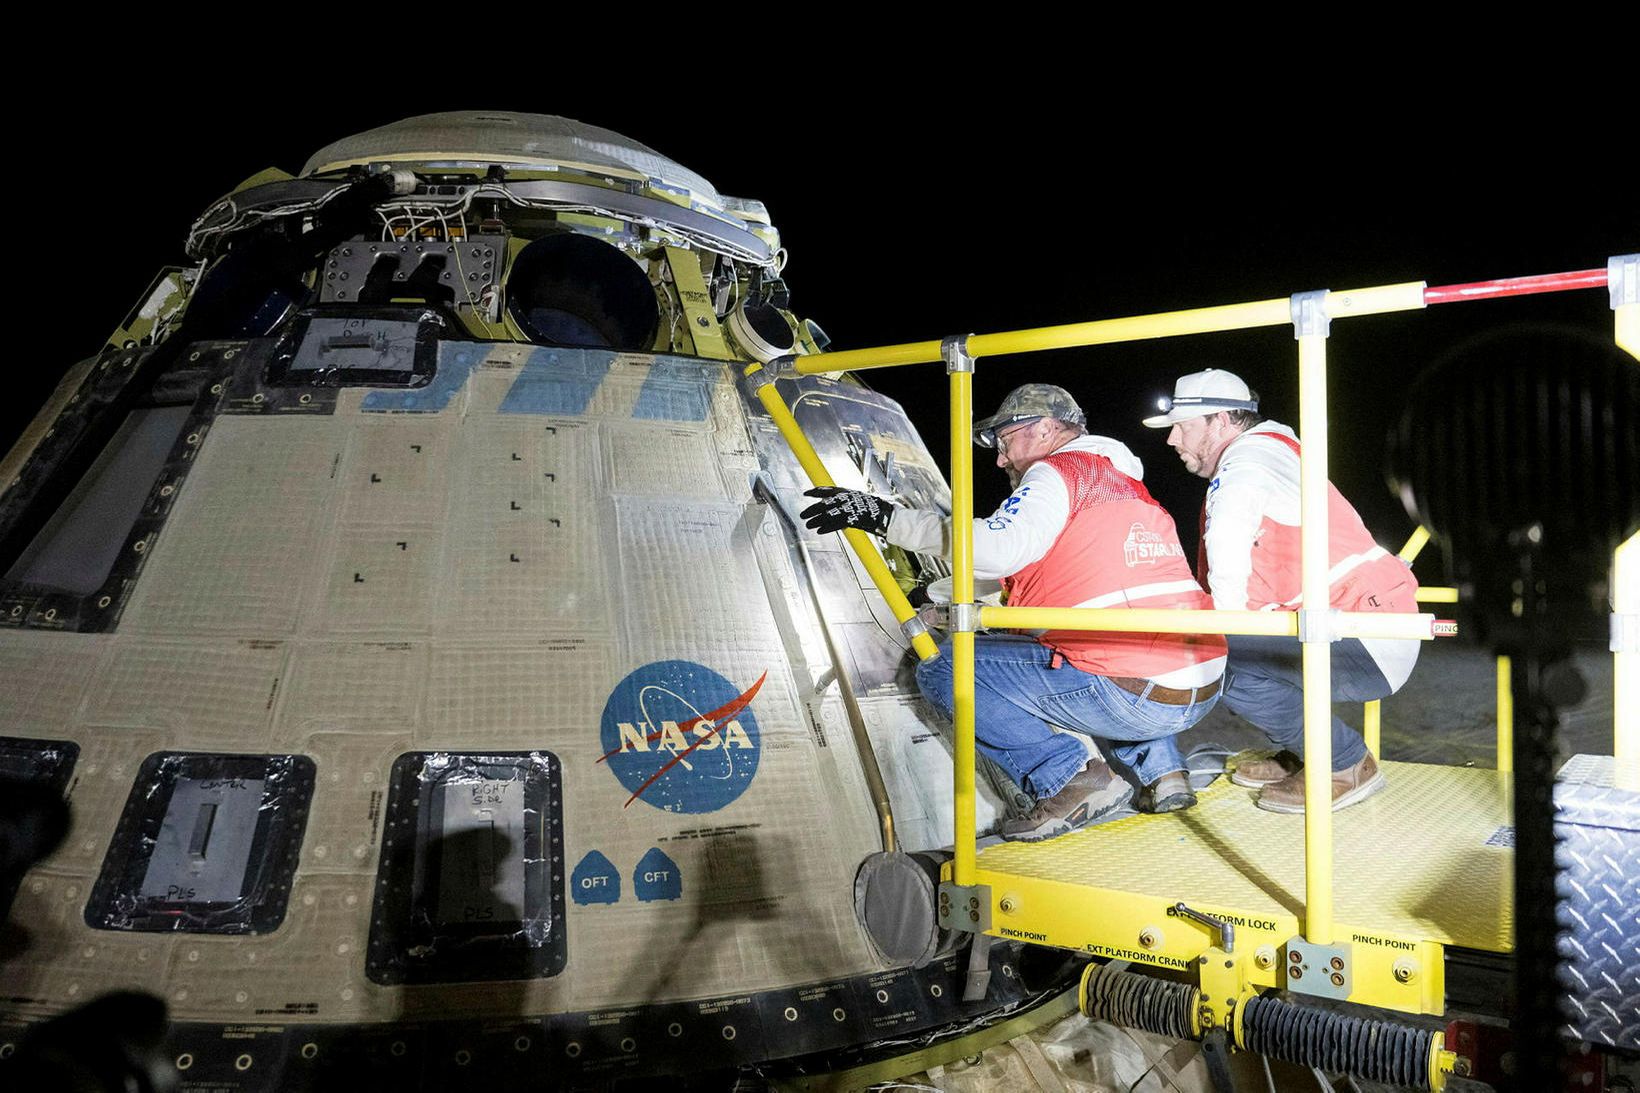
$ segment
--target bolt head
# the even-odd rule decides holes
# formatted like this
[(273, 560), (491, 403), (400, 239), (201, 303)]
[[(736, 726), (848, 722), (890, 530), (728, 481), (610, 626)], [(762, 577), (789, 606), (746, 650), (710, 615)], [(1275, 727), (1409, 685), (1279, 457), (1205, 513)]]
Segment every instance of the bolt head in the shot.
[(1329, 962), (1331, 967), (1336, 971), (1342, 971), (1344, 967), (1344, 962), (1341, 957), (1335, 956)]
[(1299, 964), (1302, 958), (1300, 953), (1296, 951), (1289, 952), (1289, 958), (1292, 963)]
[(1296, 980), (1302, 977), (1302, 970), (1296, 966), (1289, 969), (1290, 978)]
[(1345, 981), (1343, 976), (1340, 974), (1335, 972), (1330, 977), (1332, 984), (1336, 987), (1342, 987)]

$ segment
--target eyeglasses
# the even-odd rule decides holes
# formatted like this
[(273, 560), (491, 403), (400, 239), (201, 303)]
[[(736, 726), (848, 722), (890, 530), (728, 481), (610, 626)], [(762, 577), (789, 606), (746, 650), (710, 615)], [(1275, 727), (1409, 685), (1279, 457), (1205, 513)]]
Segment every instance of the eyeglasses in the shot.
[(1003, 431), (994, 432), (995, 446), (999, 452), (1006, 453), (1011, 436), (1022, 434), (1042, 418), (1034, 417), (1025, 420)]

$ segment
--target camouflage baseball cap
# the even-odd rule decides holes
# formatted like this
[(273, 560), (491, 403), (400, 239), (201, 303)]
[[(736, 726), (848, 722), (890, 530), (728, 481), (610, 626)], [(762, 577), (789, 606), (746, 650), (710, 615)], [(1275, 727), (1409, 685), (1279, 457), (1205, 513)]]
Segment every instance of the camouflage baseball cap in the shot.
[(996, 413), (976, 423), (974, 430), (974, 442), (981, 447), (994, 448), (996, 444), (996, 431), (1011, 424), (1048, 417), (1077, 426), (1086, 426), (1085, 415), (1072, 396), (1063, 388), (1051, 384), (1033, 383), (1020, 386), (1005, 397)]

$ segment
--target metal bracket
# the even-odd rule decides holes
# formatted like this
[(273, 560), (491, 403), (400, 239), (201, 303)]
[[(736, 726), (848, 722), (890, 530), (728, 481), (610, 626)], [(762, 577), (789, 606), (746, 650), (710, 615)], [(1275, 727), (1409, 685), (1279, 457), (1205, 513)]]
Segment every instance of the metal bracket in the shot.
[(759, 392), (765, 387), (772, 385), (775, 381), (775, 377), (771, 375), (767, 366), (763, 366), (757, 369), (744, 374), (744, 378), (747, 384), (749, 392), (755, 396)]
[(959, 632), (976, 632), (979, 628), (979, 609), (976, 603), (951, 603), (949, 607), (950, 630), (954, 633)]
[(1351, 948), (1348, 944), (1320, 945), (1310, 943), (1301, 936), (1296, 936), (1285, 942), (1286, 958), (1283, 985), (1286, 989), (1319, 997), (1346, 1001), (1352, 990)]
[(1610, 257), (1608, 261), (1608, 286), (1612, 309), (1623, 305), (1640, 303), (1640, 254)]
[(937, 915), (938, 924), (941, 928), (972, 933), (983, 933), (989, 931), (992, 925), (991, 888), (987, 885), (960, 886), (950, 882), (942, 882), (939, 887), (939, 899)]
[(923, 620), (917, 615), (913, 615), (902, 622), (900, 626), (903, 635), (909, 640), (914, 641), (916, 637), (929, 633), (929, 628)]
[(1330, 318), (1327, 311), (1326, 302), (1330, 290), (1316, 290), (1294, 294), (1291, 298), (1291, 316), (1295, 331), (1295, 339), (1307, 336), (1328, 336), (1330, 329)]
[(767, 362), (764, 366), (772, 379), (792, 378), (798, 375), (795, 354), (787, 354), (775, 358)]
[(1640, 613), (1623, 613), (1613, 612), (1610, 617), (1610, 651), (1614, 653), (1629, 653), (1640, 652)]
[(1339, 613), (1336, 609), (1300, 609), (1297, 613), (1297, 622), (1298, 636), (1301, 642), (1335, 642), (1340, 640), (1336, 624), (1336, 619)]
[(946, 363), (948, 372), (974, 372), (974, 358), (968, 352), (968, 341), (972, 334), (949, 336), (941, 341), (941, 358)]
[(969, 959), (962, 1000), (969, 1003), (982, 1001), (986, 996), (991, 978), (990, 961), (990, 952), (995, 939), (985, 933), (976, 933), (970, 943)]
[(1197, 1017), (1203, 1032), (1216, 1027), (1228, 1030), (1233, 1027), (1237, 1007), (1247, 987), (1240, 961), (1223, 947), (1211, 946), (1197, 957), (1196, 969), (1198, 980)]
[[(405, 285), (424, 270), (429, 277), (437, 274), (433, 283), (453, 291), (453, 307), (477, 311), (479, 299), (496, 278), (496, 255), (505, 253), (505, 240), (499, 236), (474, 235), (459, 242), (418, 241), (413, 239), (374, 242), (352, 241), (339, 244), (328, 252), (319, 286), (321, 303), (354, 303), (373, 274), (382, 276), (377, 263), (390, 263), (392, 271), (385, 279), (392, 285)], [(429, 265), (436, 259), (440, 268)]]

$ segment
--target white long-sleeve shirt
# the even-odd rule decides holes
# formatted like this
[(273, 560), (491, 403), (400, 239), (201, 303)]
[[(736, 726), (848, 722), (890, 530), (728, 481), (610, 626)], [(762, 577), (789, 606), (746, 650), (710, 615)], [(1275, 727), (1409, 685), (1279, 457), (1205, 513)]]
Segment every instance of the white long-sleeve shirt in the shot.
[[(1063, 479), (1051, 466), (1038, 462), (1026, 470), (1017, 488), (990, 517), (974, 519), (974, 576), (984, 579), (999, 579), (1012, 575), (1044, 557), (1063, 530), (1070, 515), (1070, 498)], [(908, 550), (951, 557), (950, 517), (930, 510), (896, 509), (886, 532), (887, 541)], [(1143, 463), (1121, 442), (1104, 436), (1083, 435), (1068, 442), (1056, 451), (1082, 451), (1107, 457), (1116, 469), (1136, 480), (1143, 479)]]
[[(1226, 447), (1206, 493), (1203, 544), (1209, 590), (1218, 610), (1291, 610), (1299, 606), (1300, 541), (1300, 462), (1290, 444), (1298, 440), (1288, 426), (1268, 420), (1253, 427)], [(1329, 489), (1329, 525), (1333, 541), (1329, 583), (1335, 590), (1350, 574), (1390, 575), (1371, 587), (1404, 583), (1415, 590), (1416, 585), (1399, 562), (1373, 542), (1355, 511), (1336, 490)], [(1415, 640), (1370, 638), (1361, 640), (1392, 687), (1398, 690), (1410, 675), (1421, 645)]]
[[(1010, 577), (1043, 558), (1064, 531), (1071, 514), (1069, 493), (1059, 471), (1040, 461), (1027, 469), (1015, 491), (988, 517), (974, 519), (974, 569), (976, 578), (995, 579)], [(886, 532), (887, 541), (908, 550), (951, 557), (951, 520), (942, 514), (926, 510), (896, 509)], [(1082, 435), (1061, 446), (1056, 452), (1078, 451), (1105, 457), (1118, 471), (1142, 482), (1143, 463), (1123, 443), (1104, 436)], [(1225, 659), (1218, 657), (1152, 677), (1159, 684), (1180, 689), (1206, 686), (1222, 675)]]

